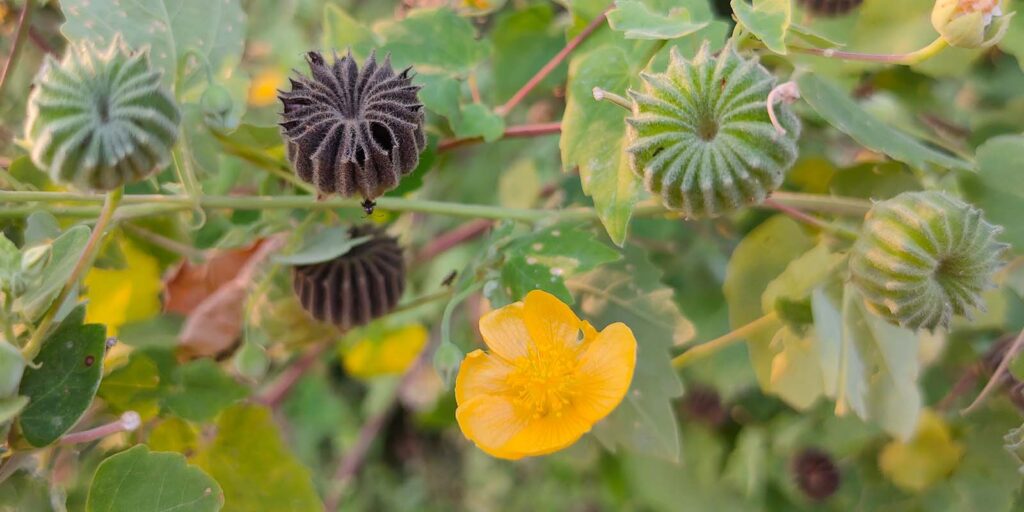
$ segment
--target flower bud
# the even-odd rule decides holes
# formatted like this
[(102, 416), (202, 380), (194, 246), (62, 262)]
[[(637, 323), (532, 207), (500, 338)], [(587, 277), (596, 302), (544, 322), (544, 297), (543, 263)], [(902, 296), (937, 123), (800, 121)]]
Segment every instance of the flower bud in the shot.
[(210, 128), (220, 131), (228, 131), (234, 128), (235, 122), (231, 118), (231, 114), (233, 107), (233, 100), (228, 90), (222, 85), (214, 83), (207, 87), (200, 99), (200, 104), (204, 117), (204, 121)]
[(933, 26), (950, 46), (962, 48), (986, 48), (998, 43), (1006, 33), (1012, 13), (1003, 17), (998, 0), (938, 0), (934, 6), (931, 17)]
[(50, 244), (44, 244), (27, 249), (22, 253), (20, 266), (22, 274), (28, 279), (32, 279), (39, 275), (39, 274), (49, 261), (51, 253), (51, 248)]

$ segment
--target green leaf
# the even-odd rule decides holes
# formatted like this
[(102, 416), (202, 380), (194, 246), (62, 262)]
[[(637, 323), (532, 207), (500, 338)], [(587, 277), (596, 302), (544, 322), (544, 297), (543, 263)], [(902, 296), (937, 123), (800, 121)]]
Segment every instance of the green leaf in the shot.
[(25, 367), (25, 361), (19, 349), (10, 342), (0, 339), (0, 398), (6, 398), (15, 394), (19, 388)]
[(780, 300), (799, 302), (808, 300), (812, 291), (832, 275), (845, 260), (845, 256), (831, 252), (827, 244), (821, 242), (813, 248), (791, 262), (783, 272), (775, 279), (770, 282), (762, 295), (762, 311), (768, 312), (776, 309)]
[(564, 278), (550, 267), (539, 262), (534, 258), (530, 258), (520, 255), (507, 257), (500, 271), (501, 282), (510, 298), (514, 301), (522, 299), (529, 292), (537, 289), (546, 291), (554, 295), (567, 304), (573, 304), (573, 298), (565, 283)]
[(785, 42), (786, 34), (790, 26), (792, 16), (790, 0), (753, 0), (753, 4), (749, 4), (746, 0), (732, 0), (730, 5), (737, 20), (748, 30), (774, 52), (783, 55), (788, 54)]
[(759, 498), (763, 495), (768, 476), (769, 439), (768, 434), (764, 428), (755, 426), (746, 426), (737, 437), (735, 447), (728, 459), (722, 476), (723, 480), (748, 498)]
[[(103, 45), (109, 44), (115, 34), (121, 34), (125, 42), (135, 49), (150, 46), (150, 59), (154, 66), (164, 71), (163, 81), (170, 86), (177, 81), (198, 96), (205, 88), (205, 75), (201, 64), (192, 63), (186, 71), (186, 76), (179, 76), (179, 67), (184, 64), (186, 51), (192, 50), (201, 54), (211, 65), (216, 76), (223, 79), (229, 78), (238, 69), (245, 43), (246, 17), (239, 0), (157, 0), (144, 2), (112, 0), (61, 0), (61, 9), (67, 18), (60, 31), (72, 42), (89, 41)], [(185, 90), (177, 90), (179, 97)]]
[(80, 305), (74, 309), (48, 337), (35, 360), (38, 367), (26, 369), (19, 392), (30, 399), (30, 403), (23, 411), (19, 421), (24, 438), (35, 447), (42, 447), (51, 444), (73, 427), (92, 402), (100, 383), (105, 350), (106, 330), (104, 326), (96, 324), (83, 324), (86, 306)]
[[(784, 272), (792, 261), (812, 248), (813, 242), (796, 222), (784, 216), (773, 216), (749, 233), (734, 250), (727, 267), (723, 290), (729, 307), (730, 325), (734, 330), (761, 317), (768, 312), (762, 306), (762, 296), (771, 282)], [(770, 389), (771, 362), (774, 354), (769, 344), (775, 331), (768, 328), (747, 338), (747, 345), (755, 372), (762, 389)]]
[[(555, 22), (555, 13), (549, 3), (538, 3), (515, 11), (509, 10), (502, 11), (497, 17), (490, 38), (494, 46), (493, 65), (495, 95), (502, 100), (510, 97), (537, 72), (538, 65), (558, 53), (565, 43), (565, 38)], [(566, 66), (559, 66), (534, 89), (533, 93), (539, 97), (565, 81)]]
[(46, 266), (41, 273), (42, 279), (17, 300), (15, 308), (20, 311), (28, 318), (34, 321), (40, 317), (51, 305), (70, 278), (74, 268), (86, 245), (91, 231), (87, 226), (77, 225), (67, 230), (53, 242), (50, 259)]
[(10, 282), (20, 271), (21, 254), (17, 246), (4, 235), (0, 232), (0, 287), (7, 286)]
[(927, 146), (906, 134), (895, 129), (865, 111), (837, 86), (820, 75), (811, 73), (804, 73), (797, 78), (801, 96), (809, 104), (830, 124), (869, 149), (880, 152), (922, 170), (934, 166), (940, 168), (971, 169), (973, 165), (958, 158), (942, 153)]
[(505, 122), (503, 118), (484, 105), (477, 103), (462, 106), (459, 118), (453, 121), (453, 128), (457, 137), (482, 137), (485, 142), (492, 142), (500, 138), (505, 132)]
[(249, 405), (236, 405), (222, 412), (217, 421), (216, 436), (210, 446), (196, 455), (195, 463), (213, 476), (223, 489), (225, 498), (224, 512), (274, 511), (285, 510), (292, 512), (322, 512), (323, 507), (313, 485), (309, 470), (300, 464), (285, 446), (267, 408)]
[(20, 396), (12, 396), (14, 397), (0, 398), (0, 426), (4, 425), (8, 422), (13, 419), (23, 410), (29, 401), (28, 397)]
[(353, 238), (349, 237), (349, 230), (347, 226), (336, 226), (322, 230), (315, 234), (305, 237), (302, 246), (292, 253), (275, 255), (273, 259), (276, 263), (288, 265), (307, 265), (329, 261), (348, 253), (352, 249), (369, 240), (369, 236)]
[(577, 272), (583, 272), (620, 259), (620, 253), (596, 239), (592, 231), (584, 226), (563, 223), (517, 238), (510, 242), (506, 248), (506, 254), (531, 258), (556, 270), (556, 273), (568, 275)]
[(382, 51), (391, 52), (393, 61), (398, 68), (416, 64), (418, 71), (441, 71), (449, 73), (465, 73), (471, 70), (490, 53), (489, 43), (476, 39), (476, 30), (469, 21), (457, 15), (453, 10), (445, 8), (435, 9), (414, 9), (402, 20), (383, 25), (378, 32), (385, 42)]
[(365, 58), (379, 43), (377, 36), (366, 26), (351, 16), (348, 12), (336, 5), (328, 3), (324, 6), (323, 15), (323, 31), (321, 39), (321, 47), (325, 52), (338, 51), (339, 53), (351, 50), (357, 58)]
[(158, 347), (171, 348), (177, 345), (180, 332), (184, 323), (184, 317), (172, 314), (163, 314), (146, 320), (124, 324), (118, 330), (118, 342), (136, 348)]
[(570, 281), (570, 287), (578, 291), (581, 315), (599, 329), (615, 322), (623, 322), (633, 331), (638, 343), (637, 362), (632, 383), (623, 403), (605, 419), (595, 425), (594, 434), (608, 449), (640, 453), (678, 462), (680, 454), (679, 429), (672, 405), (673, 399), (682, 394), (682, 387), (671, 364), (670, 349), (692, 339), (694, 333), (693, 326), (676, 307), (673, 291), (660, 283), (660, 273), (641, 251), (627, 247), (624, 259), (579, 276)]
[(22, 469), (16, 471), (2, 483), (0, 483), (0, 512), (54, 512), (66, 510), (63, 497), (51, 495), (50, 484), (46, 479), (35, 475), (27, 469)]
[(168, 410), (185, 419), (200, 422), (210, 419), (226, 407), (247, 396), (248, 390), (222, 371), (219, 365), (211, 359), (200, 359), (179, 367), (174, 370), (175, 388), (162, 401)]
[(1024, 136), (1014, 135), (995, 137), (987, 141), (977, 149), (977, 158), (979, 169), (977, 174), (961, 173), (960, 184), (966, 199), (983, 209), (987, 221), (1003, 226), (1004, 231), (999, 238), (1011, 244), (1016, 252), (1024, 252), (1024, 225), (1021, 221), (1022, 205), (1024, 205), (1024, 173), (1020, 173), (1020, 164), (1024, 159)]
[(51, 241), (60, 236), (61, 231), (59, 223), (55, 217), (47, 211), (39, 211), (31, 214), (26, 220), (25, 239), (25, 247), (30, 247)]
[(159, 370), (155, 362), (144, 354), (140, 353), (133, 353), (130, 357), (128, 363), (112, 371), (103, 379), (98, 391), (99, 395), (114, 411), (121, 412), (132, 410), (138, 413), (143, 420), (147, 420), (155, 416), (160, 411), (160, 400), (162, 392)]
[(460, 84), (458, 80), (449, 75), (441, 73), (417, 72), (414, 78), (414, 83), (421, 86), (418, 97), (427, 109), (450, 120), (458, 120), (461, 115), (460, 98)]
[(844, 290), (842, 313), (843, 317), (842, 344), (837, 403), (837, 414), (850, 409), (863, 419), (876, 423), (893, 436), (906, 440), (913, 434), (922, 406), (922, 398), (916, 382), (921, 368), (918, 359), (918, 340), (913, 332), (892, 325), (867, 310), (862, 295), (849, 283)]
[(97, 469), (89, 490), (86, 512), (169, 512), (178, 511), (203, 512), (220, 510), (224, 502), (224, 496), (217, 482), (197, 467), (189, 465), (182, 454), (163, 452), (151, 452), (145, 445), (139, 445), (105, 459)]
[(638, 0), (617, 0), (615, 9), (611, 10), (607, 15), (609, 25), (612, 29), (624, 32), (626, 39), (649, 39), (666, 40), (679, 38), (696, 32), (707, 26), (708, 22), (699, 23), (691, 22), (690, 13), (684, 8), (674, 8), (669, 10), (667, 14), (653, 12), (646, 4)]
[(813, 329), (808, 329), (798, 332), (789, 326), (784, 326), (775, 333), (770, 342), (770, 348), (774, 354), (771, 361), (770, 383), (766, 390), (778, 396), (797, 410), (806, 410), (824, 395), (825, 384), (817, 348), (818, 342)]
[(596, 210), (612, 241), (620, 246), (624, 244), (630, 219), (639, 195), (639, 181), (628, 165), (625, 150), (625, 110), (607, 102), (598, 102), (593, 99), (592, 88), (599, 87), (612, 92), (624, 93), (630, 84), (632, 73), (626, 54), (621, 48), (604, 46), (571, 61), (570, 68), (566, 110), (563, 117), (560, 144), (562, 159), (567, 171), (578, 165), (584, 193), (593, 199)]

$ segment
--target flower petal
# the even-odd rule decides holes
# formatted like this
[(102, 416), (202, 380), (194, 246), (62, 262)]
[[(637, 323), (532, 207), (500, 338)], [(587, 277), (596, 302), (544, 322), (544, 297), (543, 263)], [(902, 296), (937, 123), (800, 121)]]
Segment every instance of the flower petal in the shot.
[(528, 419), (517, 414), (515, 406), (505, 397), (489, 395), (480, 395), (459, 405), (456, 410), (456, 419), (464, 435), (486, 453), (496, 457), (514, 460), (524, 455), (506, 449), (505, 445), (523, 429)]
[(517, 302), (490, 312), (482, 316), (479, 322), (479, 330), (487, 346), (496, 354), (508, 360), (512, 360), (527, 355), (530, 342), (529, 334), (524, 319), (524, 308), (523, 303)]
[(528, 293), (524, 301), (524, 317), (529, 334), (534, 343), (539, 345), (560, 346), (575, 348), (579, 346), (579, 334), (581, 327), (581, 321), (568, 306), (552, 295), (541, 290), (535, 290)]
[(509, 374), (514, 368), (501, 358), (489, 355), (479, 349), (467, 354), (459, 368), (455, 384), (455, 392), (457, 404), (462, 404), (476, 397), (483, 395), (500, 394), (506, 390), (506, 380)]
[(539, 418), (531, 418), (508, 443), (501, 447), (502, 452), (515, 453), (524, 456), (535, 456), (549, 454), (563, 449), (573, 444), (589, 431), (593, 423), (570, 409), (569, 412), (557, 416), (551, 415)]
[(577, 374), (578, 394), (572, 402), (577, 413), (591, 422), (596, 422), (608, 415), (623, 399), (630, 386), (635, 368), (637, 344), (632, 331), (623, 323), (615, 323), (605, 328), (589, 345), (585, 353), (581, 356)]

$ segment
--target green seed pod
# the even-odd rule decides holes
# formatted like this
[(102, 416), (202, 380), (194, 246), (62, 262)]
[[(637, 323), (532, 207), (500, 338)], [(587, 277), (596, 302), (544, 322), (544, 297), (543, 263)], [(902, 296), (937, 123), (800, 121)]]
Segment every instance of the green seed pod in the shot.
[(985, 307), (980, 294), (993, 286), (992, 277), (1001, 264), (1006, 245), (995, 240), (1002, 228), (986, 222), (980, 210), (942, 192), (905, 192), (892, 199), (875, 204), (867, 216), (860, 235), (851, 252), (849, 265), (853, 282), (863, 294), (867, 305), (872, 311), (894, 323), (910, 329), (947, 327), (953, 315), (970, 315), (974, 309)]
[(117, 35), (106, 50), (99, 50), (87, 44), (70, 47), (61, 63), (48, 56), (35, 82), (35, 88), (29, 97), (25, 139), (31, 147), (31, 159), (40, 168), (48, 171), (55, 181), (71, 183), (80, 188), (106, 191), (128, 182), (139, 181), (167, 165), (172, 147), (177, 139), (181, 115), (171, 95), (161, 84), (161, 71), (150, 67), (147, 50), (131, 52)]
[(756, 59), (744, 60), (730, 45), (714, 58), (706, 42), (691, 63), (684, 61), (674, 47), (666, 74), (641, 74), (645, 84), (644, 92), (629, 91), (633, 104), (633, 116), (627, 119), (631, 144), (626, 148), (633, 171), (644, 179), (645, 186), (651, 193), (660, 195), (665, 206), (682, 212), (688, 218), (717, 216), (760, 201), (782, 184), (786, 172), (796, 159), (800, 122), (785, 102), (776, 106), (777, 120), (786, 133), (781, 133), (772, 125), (767, 108), (768, 97), (776, 80)]
[(207, 87), (200, 99), (200, 104), (206, 125), (218, 131), (229, 131), (233, 129), (235, 124), (231, 118), (231, 114), (233, 107), (233, 101), (229, 91), (222, 85), (214, 83)]
[(950, 46), (973, 49), (990, 47), (998, 43), (1007, 32), (1012, 14), (1006, 16), (1002, 15), (999, 0), (937, 0), (930, 15), (933, 26)]

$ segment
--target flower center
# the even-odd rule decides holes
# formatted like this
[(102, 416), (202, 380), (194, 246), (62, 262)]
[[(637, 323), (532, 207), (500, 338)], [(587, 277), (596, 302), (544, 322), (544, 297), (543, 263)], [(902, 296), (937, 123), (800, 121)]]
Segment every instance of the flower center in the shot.
[(556, 348), (546, 347), (534, 351), (528, 356), (517, 359), (513, 363), (516, 369), (507, 377), (507, 382), (513, 402), (518, 409), (536, 419), (553, 415), (558, 418), (571, 403), (573, 398), (577, 394), (575, 374), (578, 366), (578, 360), (574, 351), (566, 348)]

